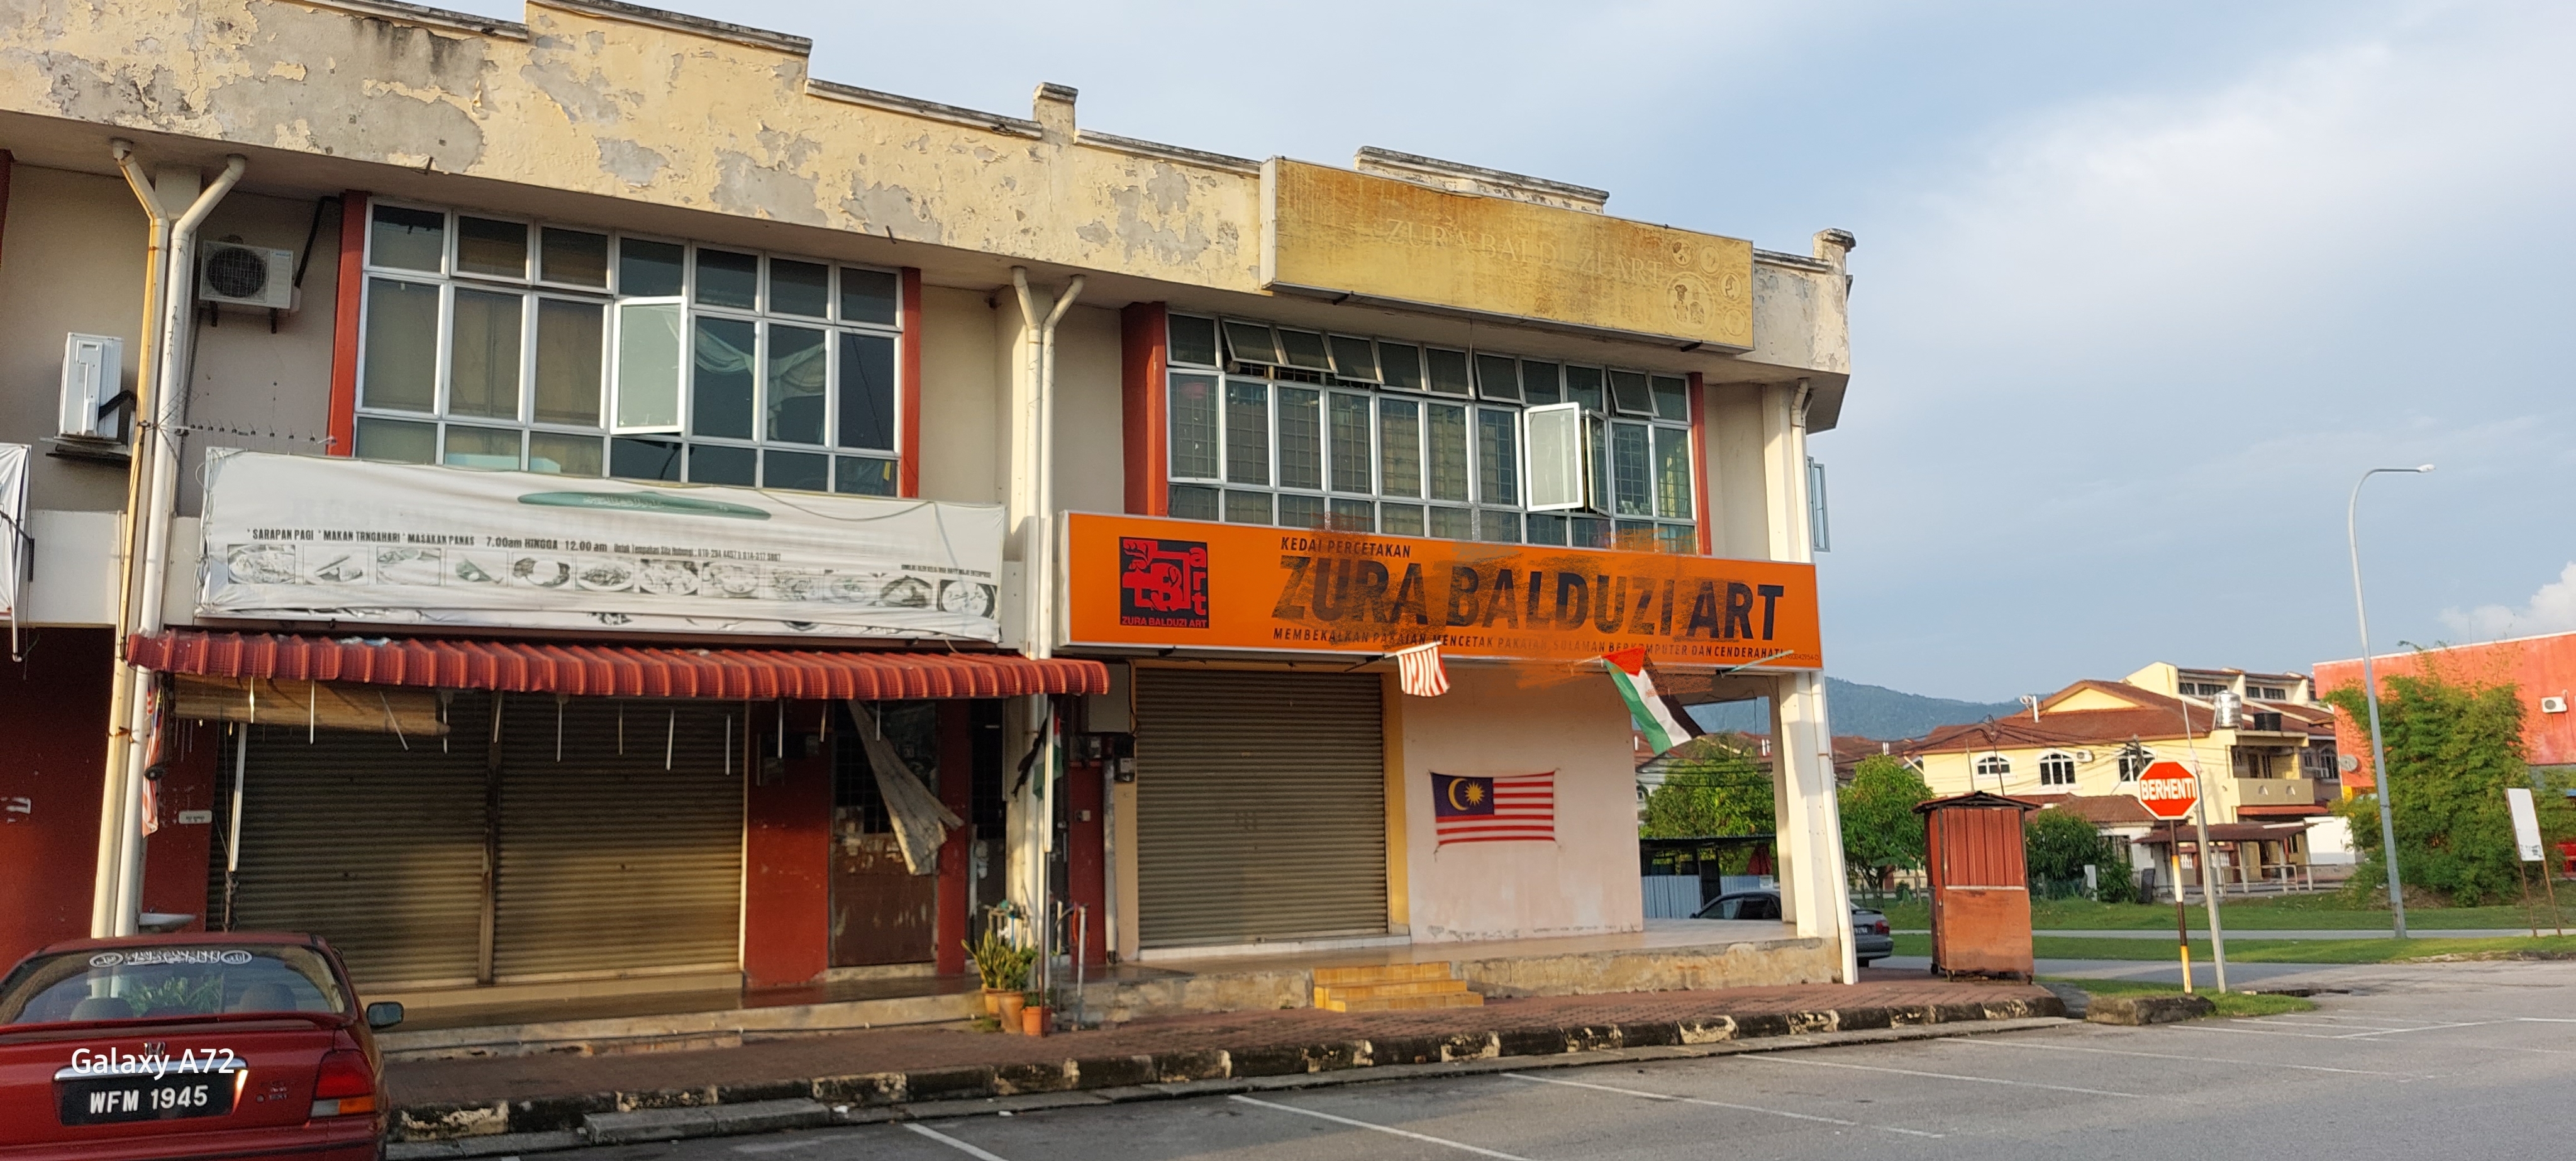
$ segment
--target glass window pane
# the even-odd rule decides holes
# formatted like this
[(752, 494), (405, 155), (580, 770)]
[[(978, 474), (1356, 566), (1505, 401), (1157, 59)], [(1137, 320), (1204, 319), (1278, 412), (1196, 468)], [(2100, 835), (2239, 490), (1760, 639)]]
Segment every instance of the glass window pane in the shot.
[(1234, 360), (1276, 365), (1280, 360), (1276, 341), (1270, 328), (1266, 325), (1229, 320), (1223, 324), (1227, 344)]
[(830, 303), (830, 269), (820, 264), (773, 258), (769, 264), (769, 309), (774, 312), (818, 318), (827, 317)]
[(1613, 548), (1624, 551), (1653, 552), (1661, 550), (1658, 526), (1646, 521), (1621, 520), (1616, 522)]
[(683, 477), (681, 472), (683, 445), (675, 440), (646, 439), (622, 437), (611, 439), (609, 475), (620, 478), (647, 480), (678, 481)]
[(1610, 454), (1614, 503), (1613, 513), (1623, 516), (1651, 516), (1653, 512), (1649, 495), (1649, 460), (1647, 430), (1643, 425), (1621, 423), (1612, 425)]
[(1368, 396), (1336, 393), (1329, 398), (1331, 470), (1331, 486), (1334, 491), (1368, 493), (1372, 490), (1370, 411)]
[(1323, 335), (1318, 333), (1281, 328), (1278, 332), (1283, 353), (1289, 365), (1326, 372), (1331, 369), (1331, 359)]
[(1419, 497), (1421, 493), (1421, 462), (1419, 404), (1410, 400), (1386, 398), (1378, 400), (1382, 433), (1380, 479), (1382, 493), (1391, 496)]
[(695, 302), (704, 305), (751, 309), (757, 304), (759, 258), (755, 255), (700, 247), (696, 257)]
[(1199, 366), (1216, 366), (1218, 361), (1215, 320), (1190, 316), (1172, 315), (1167, 318), (1168, 348), (1167, 357), (1170, 363)]
[(1526, 360), (1521, 363), (1521, 378), (1526, 401), (1534, 405), (1556, 404), (1562, 401), (1559, 364)]
[(688, 480), (693, 483), (750, 486), (756, 483), (756, 451), (747, 447), (693, 444), (688, 449)]
[(1480, 503), (1515, 506), (1520, 505), (1518, 436), (1515, 413), (1505, 409), (1480, 408), (1478, 414), (1477, 477), (1477, 498)]
[(1666, 524), (1657, 528), (1663, 552), (1681, 555), (1688, 555), (1697, 552), (1695, 527), (1688, 525)]
[(528, 254), (527, 224), (458, 215), (457, 271), (462, 274), (476, 274), (518, 278), (526, 278)]
[(1652, 413), (1652, 404), (1649, 394), (1647, 377), (1643, 373), (1612, 370), (1609, 374), (1614, 409), (1621, 414), (1647, 415)]
[(1419, 505), (1389, 503), (1381, 505), (1381, 531), (1387, 534), (1418, 536), (1425, 535), (1424, 509)]
[(460, 288), (456, 290), (451, 328), (449, 415), (515, 419), (519, 417), (520, 339), (523, 296)]
[(1466, 395), (1471, 393), (1470, 373), (1468, 356), (1464, 352), (1430, 348), (1426, 352), (1429, 370), (1428, 387), (1435, 392), (1456, 395)]
[(540, 298), (536, 314), (534, 417), (540, 422), (597, 427), (600, 418), (605, 307), (600, 303)]
[(368, 407), (427, 413), (434, 409), (440, 291), (437, 286), (378, 278), (368, 280), (362, 373), (362, 403)]
[[(1216, 479), (1218, 474), (1216, 380), (1211, 376), (1174, 374), (1169, 383), (1170, 473), (1173, 477), (1191, 479)], [(1215, 519), (1212, 499), (1206, 516), (1198, 518)]]
[(360, 417), (355, 422), (355, 455), (362, 459), (404, 463), (427, 464), (435, 461), (438, 435), (435, 424), (397, 421)]
[(1688, 434), (1687, 429), (1664, 427), (1653, 430), (1654, 441), (1657, 511), (1663, 517), (1687, 520), (1692, 516), (1694, 489), (1692, 485)]
[(1439, 538), (1464, 540), (1473, 539), (1473, 514), (1469, 509), (1434, 507), (1428, 510), (1428, 535)]
[(816, 453), (769, 451), (763, 454), (763, 486), (767, 488), (826, 492), (830, 490), (831, 461), (829, 456)]
[(1288, 494), (1278, 496), (1278, 524), (1283, 527), (1304, 528), (1319, 528), (1325, 526), (1325, 502), (1323, 497)]
[(515, 470), (521, 466), (521, 433), (515, 429), (500, 429), (452, 425), (446, 428), (445, 449), (442, 461), (445, 465), (482, 469)]
[(1469, 495), (1468, 419), (1466, 407), (1434, 404), (1428, 407), (1426, 464), (1430, 499), (1465, 502)]
[(602, 440), (597, 436), (580, 436), (538, 431), (530, 433), (528, 466), (531, 471), (572, 476), (598, 477), (603, 473)]
[(825, 415), (827, 368), (825, 332), (817, 329), (772, 324), (769, 328), (765, 380), (768, 438), (779, 441), (819, 445), (825, 442)]
[(681, 343), (682, 309), (677, 303), (620, 303), (618, 309), (615, 425), (622, 428), (676, 428), (680, 419)]
[(1586, 507), (1596, 511), (1608, 511), (1612, 505), (1608, 423), (1604, 420), (1587, 416), (1585, 434), (1587, 461), (1590, 469), (1586, 483)]
[(1526, 517), (1527, 542), (1536, 545), (1566, 546), (1568, 529), (1568, 518), (1560, 515), (1539, 513), (1532, 513)]
[(892, 497), (898, 494), (897, 461), (866, 457), (836, 456), (834, 490), (840, 493)]
[(1522, 398), (1516, 361), (1508, 357), (1484, 354), (1475, 356), (1475, 370), (1480, 394), (1485, 398), (1517, 400)]
[(1605, 410), (1604, 380), (1601, 368), (1568, 365), (1563, 369), (1565, 384), (1565, 401), (1579, 403), (1589, 410), (1597, 412)]
[[(1278, 423), (1279, 486), (1320, 490), (1323, 486), (1322, 441), (1319, 392), (1307, 389), (1280, 387)], [(1260, 482), (1237, 477), (1234, 482)]]
[(1334, 373), (1344, 379), (1374, 382), (1378, 380), (1377, 360), (1373, 346), (1368, 339), (1336, 335), (1330, 339)]
[(899, 318), (899, 276), (893, 272), (842, 267), (841, 272), (841, 317), (846, 321), (896, 326)]
[(1374, 507), (1369, 501), (1335, 498), (1330, 501), (1328, 527), (1339, 531), (1362, 532), (1375, 532)]
[(1477, 514), (1478, 539), (1488, 542), (1501, 543), (1518, 543), (1521, 539), (1520, 513), (1482, 508)]
[(892, 452), (897, 451), (895, 338), (883, 335), (843, 332), (837, 337), (840, 345), (838, 446)]
[(1426, 386), (1420, 349), (1414, 345), (1380, 342), (1378, 346), (1380, 372), (1384, 383), (1389, 386), (1409, 390), (1423, 390)]
[[(1231, 379), (1226, 385), (1225, 453), (1227, 482), (1266, 486), (1270, 483), (1269, 432), (1266, 384)], [(1229, 499), (1229, 514), (1233, 505)]]
[(607, 286), (608, 237), (604, 234), (551, 227), (541, 228), (540, 270), (543, 280), (577, 285), (603, 287)]
[(619, 261), (618, 294), (631, 297), (664, 297), (681, 295), (683, 288), (685, 251), (679, 244), (625, 238), (618, 241)]
[(1220, 518), (1219, 492), (1215, 488), (1175, 485), (1169, 488), (1168, 507), (1169, 515), (1175, 518), (1214, 521)]
[(696, 435), (748, 439), (753, 435), (754, 380), (753, 367), (757, 325), (746, 320), (701, 316), (693, 319), (691, 399), (691, 432)]
[(372, 265), (437, 273), (444, 269), (446, 215), (440, 211), (378, 205), (372, 207), (368, 260)]
[(1612, 545), (1612, 522), (1606, 518), (1594, 517), (1576, 517), (1571, 520), (1571, 547), (1608, 548)]
[(1690, 418), (1687, 379), (1671, 376), (1654, 376), (1651, 380), (1654, 413), (1658, 418), (1677, 421), (1686, 421)]
[(1224, 493), (1225, 518), (1227, 522), (1258, 524), (1273, 524), (1271, 494), (1265, 493), (1230, 490)]

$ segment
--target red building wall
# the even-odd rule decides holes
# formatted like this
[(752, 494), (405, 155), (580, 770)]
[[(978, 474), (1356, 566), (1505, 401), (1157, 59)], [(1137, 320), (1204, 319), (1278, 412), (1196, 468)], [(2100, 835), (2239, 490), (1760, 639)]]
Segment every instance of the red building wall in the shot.
[[(2449, 679), (2483, 684), (2509, 682), (2516, 686), (2524, 711), (2524, 736), (2527, 760), (2535, 766), (2576, 765), (2576, 712), (2544, 713), (2540, 705), (2543, 697), (2576, 698), (2576, 632), (2377, 656), (2371, 660), (2384, 698), (2390, 676), (2419, 676), (2436, 667)], [(2338, 713), (2336, 723), (2338, 753), (2356, 757), (2359, 768), (2342, 776), (2347, 790), (2368, 791), (2374, 783), (2366, 718)], [(2343, 687), (2359, 688), (2361, 677), (2360, 659), (2317, 663), (2312, 677), (2320, 696)]]
[[(829, 967), (832, 772), (827, 748), (808, 758), (796, 743), (814, 736), (822, 703), (796, 703), (787, 721), (791, 739), (775, 776), (755, 774), (746, 791), (744, 934), (743, 964), (746, 987), (761, 988), (804, 984), (818, 979)], [(778, 751), (773, 737), (756, 729), (745, 732), (749, 769), (761, 771), (760, 762)]]
[(22, 662), (0, 653), (0, 960), (11, 962), (46, 942), (88, 935), (110, 692), (112, 631), (105, 629), (44, 628), (21, 631)]

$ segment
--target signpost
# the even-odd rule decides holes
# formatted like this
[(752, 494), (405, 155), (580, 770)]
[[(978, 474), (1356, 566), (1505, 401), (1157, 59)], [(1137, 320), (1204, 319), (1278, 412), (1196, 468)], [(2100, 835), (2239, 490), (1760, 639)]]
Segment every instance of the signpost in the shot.
[(2186, 914), (2182, 896), (2182, 880), (2179, 865), (2178, 821), (2190, 814), (2199, 800), (2197, 781), (2191, 772), (2179, 763), (2167, 760), (2152, 763), (2137, 778), (2137, 793), (2142, 805), (2152, 816), (2167, 821), (2169, 864), (2173, 884), (2179, 955), (2182, 968), (2183, 989), (2187, 994), (2193, 991), (2190, 962)]
[[(2517, 870), (2528, 918), (2530, 910), (2528, 879), (2522, 864), (2541, 863), (2541, 874), (2548, 903), (2560, 935), (2566, 934), (2554, 898), (2554, 888), (2531, 790), (2519, 786), (2505, 790), (2518, 853)], [(2537, 925), (2534, 921), (2531, 934), (2537, 939)]]

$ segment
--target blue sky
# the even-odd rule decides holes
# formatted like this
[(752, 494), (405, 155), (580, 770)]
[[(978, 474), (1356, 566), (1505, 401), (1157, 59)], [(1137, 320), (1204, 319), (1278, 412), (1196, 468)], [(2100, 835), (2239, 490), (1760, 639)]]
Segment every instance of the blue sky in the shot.
[[(1795, 253), (1823, 226), (1855, 232), (1854, 380), (1840, 428), (1813, 441), (1831, 473), (1835, 545), (1821, 565), (1829, 667), (1847, 679), (1987, 701), (2125, 673), (2152, 660), (2286, 670), (2356, 653), (2342, 521), (2347, 490), (2363, 466), (2436, 462), (2438, 473), (2373, 481), (2361, 520), (2377, 642), (2433, 644), (2576, 627), (2576, 378), (2564, 357), (2576, 317), (2576, 6), (2543, 3), (1399, 4), (1394, 3), (838, 5), (682, 0), (679, 9), (812, 37), (817, 77), (1022, 115), (1039, 80), (1077, 85), (1084, 126), (1222, 152), (1346, 163), (1356, 146), (1378, 145), (1610, 189), (1612, 213), (1735, 235)], [(444, 0), (460, 8), (516, 18), (515, 1)]]

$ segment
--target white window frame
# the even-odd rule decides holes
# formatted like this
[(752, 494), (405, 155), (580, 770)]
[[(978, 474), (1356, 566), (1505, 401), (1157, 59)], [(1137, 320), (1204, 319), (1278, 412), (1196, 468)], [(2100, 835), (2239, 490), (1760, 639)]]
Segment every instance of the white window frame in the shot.
[(2077, 761), (2073, 755), (2060, 751), (2049, 751), (2041, 755), (2038, 762), (2040, 783), (2043, 787), (2054, 786), (2074, 787), (2077, 783)]

